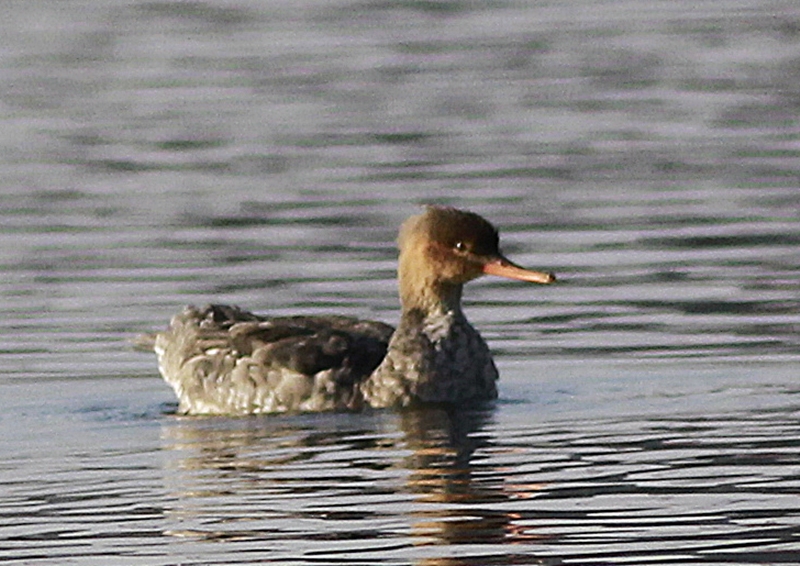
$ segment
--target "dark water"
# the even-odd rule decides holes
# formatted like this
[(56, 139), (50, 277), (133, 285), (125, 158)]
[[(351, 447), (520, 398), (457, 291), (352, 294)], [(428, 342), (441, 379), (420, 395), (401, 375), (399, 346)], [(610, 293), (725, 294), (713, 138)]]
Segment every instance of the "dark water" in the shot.
[[(800, 12), (794, 1), (634, 2), (105, 2), (7, 2), (3, 8), (0, 60), (0, 310), (0, 564), (418, 564), (422, 565), (611, 564), (787, 564), (800, 562)], [(502, 378), (498, 406), (483, 413), (382, 412), (227, 419), (176, 418), (171, 392), (158, 378), (153, 357), (131, 351), (130, 337), (162, 326), (183, 303), (233, 302), (261, 312), (338, 312), (396, 322), (393, 239), (399, 222), (425, 202), (454, 204), (480, 212), (500, 226), (505, 253), (523, 265), (556, 271), (562, 282), (547, 289), (488, 279), (469, 285), (466, 312), (494, 350)]]

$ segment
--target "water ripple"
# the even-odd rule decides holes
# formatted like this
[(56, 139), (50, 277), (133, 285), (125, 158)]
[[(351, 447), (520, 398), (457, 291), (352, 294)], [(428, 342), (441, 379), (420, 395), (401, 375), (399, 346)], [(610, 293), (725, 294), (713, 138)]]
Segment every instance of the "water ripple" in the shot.
[[(688, 2), (570, 2), (343, 1), (319, 3), (111, 2), (15, 2), (4, 11), (0, 133), (0, 348), (4, 367), (0, 385), (0, 564), (391, 564), (460, 565), (668, 563), (758, 564), (798, 562), (798, 361), (800, 357), (798, 144), (800, 140), (796, 0)], [(557, 272), (560, 284), (543, 288), (485, 278), (466, 288), (466, 311), (494, 352), (502, 377), (498, 407), (485, 413), (412, 412), (241, 419), (176, 418), (171, 393), (157, 376), (154, 359), (131, 350), (131, 337), (160, 327), (185, 303), (224, 302), (272, 313), (340, 313), (397, 322), (394, 240), (399, 223), (426, 202), (473, 208), (499, 225), (505, 253), (523, 265)]]

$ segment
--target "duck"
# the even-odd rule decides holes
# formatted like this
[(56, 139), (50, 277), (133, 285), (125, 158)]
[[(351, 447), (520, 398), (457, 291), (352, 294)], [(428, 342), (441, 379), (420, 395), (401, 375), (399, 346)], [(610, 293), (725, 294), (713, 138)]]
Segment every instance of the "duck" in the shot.
[(430, 404), (469, 406), (496, 400), (498, 372), (487, 343), (465, 317), (461, 303), (464, 284), (485, 274), (539, 284), (549, 284), (557, 280), (552, 273), (526, 269), (512, 262), (500, 252), (498, 231), (488, 220), (472, 212), (444, 206), (427, 206), (423, 212), (406, 219), (399, 231), (398, 285), (401, 308), (399, 323), (396, 328), (382, 322), (343, 316), (260, 316), (231, 305), (187, 306), (172, 318), (167, 330), (138, 337), (137, 345), (156, 352), (159, 372), (178, 397), (177, 414), (238, 416), (267, 413), (349, 411)]

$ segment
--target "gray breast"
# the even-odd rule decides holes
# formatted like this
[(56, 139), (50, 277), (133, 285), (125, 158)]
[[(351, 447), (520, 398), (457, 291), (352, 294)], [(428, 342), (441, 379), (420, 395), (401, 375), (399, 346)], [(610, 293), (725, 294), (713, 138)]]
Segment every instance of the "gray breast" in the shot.
[(436, 403), (465, 403), (486, 401), (497, 398), (496, 382), (497, 371), (486, 343), (460, 312), (448, 312), (434, 316), (412, 311), (403, 314), (400, 325), (391, 340), (388, 353), (374, 374), (361, 387), (367, 403), (375, 407), (398, 405), (405, 406), (417, 401)]

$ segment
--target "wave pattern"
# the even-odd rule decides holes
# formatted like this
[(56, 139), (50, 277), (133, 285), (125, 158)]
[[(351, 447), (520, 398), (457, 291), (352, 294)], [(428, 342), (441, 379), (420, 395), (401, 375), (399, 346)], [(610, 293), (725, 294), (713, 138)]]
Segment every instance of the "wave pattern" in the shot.
[[(0, 354), (0, 564), (405, 564), (461, 566), (540, 564), (786, 564), (800, 562), (800, 442), (797, 368), (800, 361), (800, 193), (798, 189), (800, 70), (797, 0), (645, 1), (584, 2), (348, 1), (269, 3), (165, 2), (17, 2), (4, 11), (0, 91)], [(131, 337), (160, 326), (185, 303), (225, 302), (270, 313), (339, 313), (397, 322), (394, 240), (399, 223), (424, 202), (471, 207), (500, 226), (505, 253), (523, 265), (557, 272), (560, 284), (541, 288), (487, 279), (466, 288), (466, 310), (493, 350), (502, 376), (499, 405), (488, 412), (462, 414), (437, 410), (227, 420), (178, 418), (152, 358), (130, 350)]]

